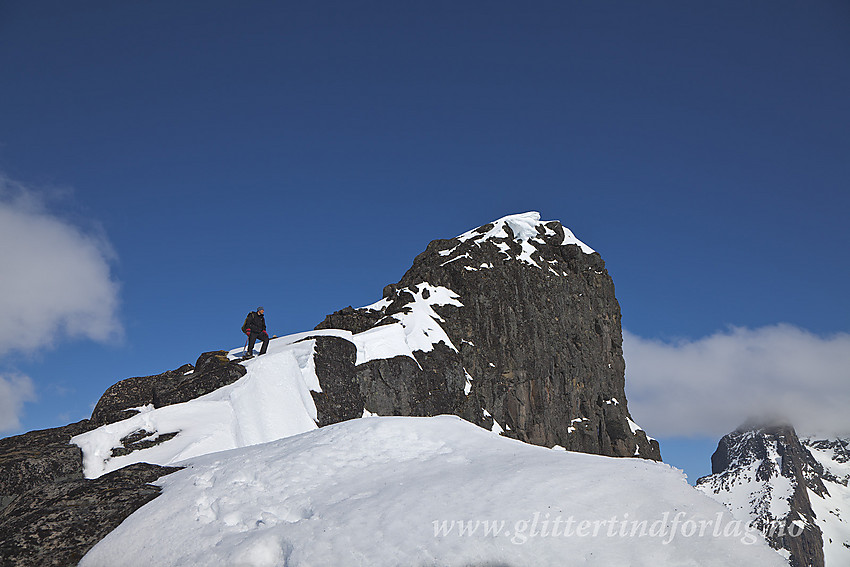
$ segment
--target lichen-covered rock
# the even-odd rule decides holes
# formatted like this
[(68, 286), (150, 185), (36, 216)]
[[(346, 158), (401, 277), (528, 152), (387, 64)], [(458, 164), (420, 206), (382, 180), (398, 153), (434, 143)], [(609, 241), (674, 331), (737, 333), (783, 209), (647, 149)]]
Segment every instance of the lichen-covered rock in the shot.
[(72, 437), (96, 427), (89, 419), (62, 427), (36, 431), (0, 440), (0, 560), (3, 567), (22, 566), (62, 566), (75, 565), (86, 551), (134, 511), (157, 495), (160, 489), (146, 484), (161, 476), (178, 469), (145, 464), (134, 465), (95, 480), (86, 480), (83, 475), (81, 448), (68, 443)]
[(149, 376), (128, 378), (120, 381), (109, 387), (100, 398), (93, 411), (91, 419), (98, 426), (123, 420), (131, 417), (138, 412), (133, 409), (154, 403), (157, 389), (173, 381), (178, 380), (188, 372), (192, 372), (195, 368), (190, 364), (185, 364), (179, 368), (156, 375)]
[(195, 365), (186, 364), (177, 369), (151, 376), (128, 378), (113, 385), (105, 392), (98, 402), (92, 414), (92, 421), (98, 426), (127, 419), (138, 412), (133, 409), (148, 405), (159, 407), (188, 401), (234, 382), (246, 374), (245, 368), (238, 363), (228, 360), (226, 351), (212, 351), (201, 354)]
[(363, 332), (376, 325), (384, 316), (382, 313), (373, 311), (355, 309), (351, 306), (349, 306), (328, 316), (325, 319), (316, 329), (345, 329), (357, 333)]
[(194, 371), (170, 380), (163, 380), (154, 391), (153, 406), (160, 407), (185, 402), (209, 393), (234, 382), (246, 374), (246, 368), (237, 362), (228, 360), (226, 351), (213, 351), (201, 355), (196, 363)]
[[(336, 422), (367, 410), (382, 415), (416, 415), (455, 414), (484, 427), (503, 429), (505, 434), (530, 443), (614, 456), (637, 456), (660, 460), (660, 446), (631, 421), (626, 402), (620, 312), (612, 281), (600, 256), (578, 240), (558, 222), (541, 222), (535, 212), (501, 219), (452, 239), (432, 241), (398, 283), (385, 287), (382, 301), (368, 308), (346, 309), (328, 316), (316, 329), (343, 328), (358, 333), (381, 325), (396, 324), (427, 303), (446, 338), (430, 335), (432, 342), (408, 356), (366, 361), (354, 367), (354, 374), (318, 373), (324, 392), (314, 396), (319, 407), (341, 409), (337, 413), (320, 411), (323, 423)], [(433, 290), (451, 290), (457, 301), (428, 304)], [(356, 382), (358, 394), (346, 391)]]
[(74, 478), (43, 483), (15, 497), (0, 513), (0, 555), (4, 567), (54, 566), (61, 567), (76, 565), (85, 553), (133, 512), (160, 494), (160, 488), (149, 484), (158, 478), (180, 469), (139, 462), (94, 480)]
[(323, 388), (325, 395), (315, 397), (319, 425), (323, 426), (340, 421), (362, 417), (364, 404), (364, 400), (357, 381), (355, 369), (356, 353), (356, 346), (343, 338), (318, 336), (313, 338), (315, 343), (313, 359), (318, 376), (335, 376), (339, 379), (329, 381)]
[(83, 479), (80, 448), (69, 444), (70, 438), (94, 427), (87, 419), (82, 421), (62, 427), (29, 432), (21, 435), (0, 439), (0, 510), (4, 509), (16, 496), (40, 485), (72, 479)]

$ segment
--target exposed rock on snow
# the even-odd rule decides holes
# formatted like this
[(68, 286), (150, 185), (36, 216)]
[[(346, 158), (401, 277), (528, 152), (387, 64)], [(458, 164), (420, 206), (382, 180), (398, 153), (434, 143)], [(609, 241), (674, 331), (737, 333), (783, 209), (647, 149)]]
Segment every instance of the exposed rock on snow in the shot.
[(88, 419), (64, 427), (32, 432), (0, 440), (0, 556), (4, 567), (42, 565), (66, 566), (75, 564), (84, 553), (134, 511), (160, 493), (158, 488), (147, 484), (165, 473), (175, 470), (140, 463), (96, 481), (84, 480), (80, 448), (69, 443), (69, 438), (94, 427)]
[(75, 435), (94, 428), (88, 419), (62, 427), (29, 432), (25, 434), (0, 439), (0, 512), (18, 495), (38, 486), (68, 479), (83, 479), (80, 448), (69, 443), (70, 439)]
[(76, 564), (86, 552), (136, 510), (160, 494), (160, 488), (149, 483), (164, 475), (179, 469), (140, 463), (129, 466), (93, 481), (80, 478), (45, 484), (22, 494), (0, 513), (0, 556), (4, 567), (54, 566), (63, 567)]
[[(346, 364), (344, 372), (318, 373), (324, 392), (316, 395), (320, 423), (327, 424), (362, 415), (364, 409), (383, 415), (429, 416), (449, 412), (491, 430), (494, 422), (504, 425), (506, 434), (531, 443), (599, 454), (660, 459), (659, 445), (630, 420), (625, 394), (620, 313), (611, 279), (600, 256), (556, 221), (541, 221), (538, 212), (508, 216), (451, 239), (432, 241), (399, 282), (384, 288), (384, 300), (360, 309), (347, 308), (328, 316), (316, 329), (345, 328), (359, 336), (401, 328), (413, 356), (384, 357), (355, 365)], [(605, 403), (613, 399), (622, 400), (619, 404)]]
[(177, 369), (153, 376), (129, 378), (116, 383), (105, 392), (98, 402), (92, 414), (92, 421), (99, 425), (116, 422), (130, 417), (139, 412), (137, 408), (149, 405), (160, 407), (190, 400), (232, 383), (246, 374), (243, 366), (229, 360), (225, 351), (214, 351), (201, 354), (195, 365), (187, 364)]

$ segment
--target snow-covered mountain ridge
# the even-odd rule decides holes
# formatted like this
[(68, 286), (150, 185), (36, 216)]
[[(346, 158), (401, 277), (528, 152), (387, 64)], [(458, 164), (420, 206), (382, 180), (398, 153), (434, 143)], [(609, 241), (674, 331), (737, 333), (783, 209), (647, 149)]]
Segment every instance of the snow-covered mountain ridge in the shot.
[(724, 437), (712, 458), (712, 475), (698, 479), (697, 488), (727, 506), (737, 518), (756, 526), (765, 533), (771, 545), (783, 553), (791, 566), (842, 567), (850, 564), (850, 469), (847, 439), (824, 440), (813, 437), (799, 439), (792, 426), (749, 424)]
[[(309, 430), (320, 420), (310, 392), (323, 392), (317, 373), (315, 357), (316, 341), (332, 337), (355, 345), (353, 367), (362, 367), (372, 361), (391, 361), (401, 356), (421, 373), (425, 357), (439, 345), (457, 353), (459, 349), (441, 326), (445, 321), (434, 309), (446, 306), (463, 308), (460, 297), (449, 288), (420, 281), (413, 285), (395, 290), (395, 297), (387, 297), (361, 309), (380, 321), (372, 327), (356, 333), (343, 329), (324, 329), (296, 334), (273, 340), (267, 357), (242, 363), (249, 373), (236, 382), (184, 403), (157, 407), (147, 404), (124, 410), (137, 415), (83, 434), (72, 440), (83, 449), (86, 477), (93, 478), (135, 462), (148, 462), (165, 465), (202, 454), (269, 441)], [(555, 246), (576, 245), (586, 254), (593, 254), (592, 250), (556, 221), (541, 221), (538, 212), (508, 216), (463, 234), (447, 242), (457, 243), (452, 249), (439, 251), (439, 256), (447, 258), (440, 266), (472, 257), (470, 248), (495, 247), (502, 263), (516, 261), (553, 272), (554, 258), (543, 262), (538, 247), (545, 252), (548, 241)], [(493, 422), (490, 428), (511, 429), (511, 423), (498, 424), (487, 407), (478, 408), (480, 419), (487, 413)], [(470, 395), (474, 379), (464, 367), (462, 386), (465, 398)], [(391, 414), (431, 414), (449, 412), (451, 408), (422, 412), (393, 408)], [(363, 406), (352, 417), (384, 411), (382, 407)], [(232, 361), (238, 357), (239, 349), (233, 349), (227, 354)], [(474, 347), (474, 341), (462, 339), (459, 346)], [(138, 437), (131, 447), (121, 440)], [(466, 250), (462, 255), (451, 256), (460, 247)], [(570, 421), (586, 421), (583, 416)], [(114, 451), (122, 446), (129, 450)]]
[(604, 567), (619, 565), (781, 566), (785, 563), (754, 533), (735, 521), (723, 507), (692, 490), (679, 471), (652, 461), (614, 458), (544, 449), (495, 435), (452, 416), (428, 418), (367, 418), (352, 420), (274, 442), (190, 459), (185, 469), (161, 479), (164, 494), (136, 512), (84, 556), (81, 567), (184, 566), (258, 566), (355, 565), (532, 566), (577, 564)]
[(839, 567), (843, 565), (850, 565), (850, 437), (831, 439), (826, 439), (813, 436), (801, 438), (801, 442), (821, 468), (812, 469), (810, 472), (818, 475), (825, 489), (822, 493), (810, 492), (809, 498), (822, 534), (826, 567)]

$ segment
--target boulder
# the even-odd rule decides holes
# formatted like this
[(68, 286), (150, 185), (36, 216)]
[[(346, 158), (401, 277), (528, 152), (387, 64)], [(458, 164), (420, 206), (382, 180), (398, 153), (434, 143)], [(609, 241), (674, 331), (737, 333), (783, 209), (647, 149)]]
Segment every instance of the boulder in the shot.
[(123, 420), (137, 413), (136, 408), (148, 405), (160, 407), (188, 401), (234, 382), (246, 374), (246, 370), (242, 365), (228, 359), (226, 351), (210, 351), (200, 355), (195, 365), (186, 364), (177, 369), (151, 376), (129, 378), (121, 381), (108, 388), (98, 402), (93, 412), (91, 421), (98, 426)]

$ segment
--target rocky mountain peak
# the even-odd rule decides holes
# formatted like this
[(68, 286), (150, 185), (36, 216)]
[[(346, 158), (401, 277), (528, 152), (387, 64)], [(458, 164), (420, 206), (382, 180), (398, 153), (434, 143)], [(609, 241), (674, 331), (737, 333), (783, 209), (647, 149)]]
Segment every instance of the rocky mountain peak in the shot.
[[(850, 557), (850, 545), (846, 542), (849, 525), (842, 515), (850, 512), (846, 507), (847, 481), (850, 477), (850, 466), (846, 472), (840, 468), (847, 463), (846, 444), (838, 440), (800, 440), (793, 426), (780, 422), (749, 421), (721, 439), (711, 459), (712, 474), (697, 480), (697, 488), (726, 505), (736, 517), (755, 526), (763, 532), (771, 546), (783, 553), (792, 567), (816, 567), (847, 564)], [(831, 461), (836, 474), (823, 464)]]
[(411, 352), (355, 365), (351, 353), (347, 360), (326, 340), (318, 356), (338, 361), (319, 376), (324, 392), (315, 396), (321, 423), (332, 423), (362, 415), (364, 411), (381, 415), (433, 415), (450, 412), (476, 424), (531, 443), (593, 453), (661, 459), (658, 445), (630, 419), (624, 389), (624, 368), (619, 306), (614, 295), (614, 287), (601, 257), (557, 221), (541, 221), (539, 213), (531, 212), (501, 218), (453, 238), (432, 241), (398, 282), (384, 287), (382, 301), (359, 309), (349, 307), (328, 316), (316, 329), (343, 328), (355, 333), (378, 333), (380, 327), (398, 327)]

